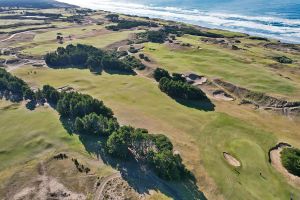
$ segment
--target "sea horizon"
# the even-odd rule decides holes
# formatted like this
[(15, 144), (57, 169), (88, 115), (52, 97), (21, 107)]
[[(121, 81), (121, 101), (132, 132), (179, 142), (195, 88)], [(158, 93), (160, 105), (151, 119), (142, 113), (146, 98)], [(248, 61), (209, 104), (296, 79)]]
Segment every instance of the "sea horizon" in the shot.
[(279, 40), (282, 42), (300, 44), (300, 2), (298, 3), (294, 0), (287, 0), (287, 2), (281, 3), (277, 0), (270, 0), (268, 4), (266, 0), (247, 0), (242, 3), (230, 0), (224, 1), (216, 0), (210, 1), (206, 0), (200, 1), (196, 0), (180, 1), (176, 0), (162, 1), (151, 1), (143, 0), (139, 1), (131, 0), (121, 0), (117, 1), (105, 0), (87, 0), (83, 1), (79, 0), (58, 0), (58, 1), (67, 3), (90, 9), (101, 10), (113, 12), (161, 19), (187, 23), (209, 28), (213, 28), (244, 33), (255, 36), (259, 36)]

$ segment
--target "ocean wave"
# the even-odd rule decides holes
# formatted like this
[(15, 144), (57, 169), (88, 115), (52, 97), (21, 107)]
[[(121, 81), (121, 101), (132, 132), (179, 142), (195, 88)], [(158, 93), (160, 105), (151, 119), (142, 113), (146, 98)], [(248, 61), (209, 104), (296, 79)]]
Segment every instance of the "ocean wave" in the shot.
[(60, 1), (92, 9), (98, 9), (115, 12), (134, 15), (151, 17), (190, 23), (211, 28), (218, 28), (233, 31), (243, 32), (249, 34), (277, 39), (287, 42), (300, 43), (300, 19), (289, 19), (272, 16), (251, 16), (232, 13), (221, 13), (206, 11), (195, 9), (184, 9), (176, 7), (168, 7), (148, 6), (139, 4), (106, 0), (98, 1), (100, 0), (58, 0)]

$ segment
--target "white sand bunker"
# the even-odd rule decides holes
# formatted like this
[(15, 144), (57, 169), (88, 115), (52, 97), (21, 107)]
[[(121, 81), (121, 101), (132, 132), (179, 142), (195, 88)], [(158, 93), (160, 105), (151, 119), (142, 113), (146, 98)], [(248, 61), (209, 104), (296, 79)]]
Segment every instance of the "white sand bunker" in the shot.
[(274, 149), (270, 151), (270, 158), (272, 166), (278, 171), (285, 176), (289, 183), (290, 183), (297, 186), (298, 187), (300, 187), (300, 177), (294, 175), (288, 172), (286, 168), (282, 165), (281, 158), (281, 151), (285, 148), (290, 148), (290, 146), (282, 144), (282, 145), (280, 144), (276, 146), (278, 148), (272, 148)]
[(241, 165), (239, 161), (231, 155), (229, 153), (223, 152), (223, 155), (227, 162), (231, 165), (235, 167), (240, 167)]
[(223, 100), (226, 101), (233, 101), (234, 99), (233, 97), (222, 90), (218, 90), (214, 92), (213, 91), (213, 96), (217, 99)]
[(185, 79), (186, 77), (187, 82), (192, 83), (194, 86), (201, 85), (207, 82), (207, 78), (203, 76), (198, 75), (194, 73), (186, 73), (188, 74), (184, 74)]

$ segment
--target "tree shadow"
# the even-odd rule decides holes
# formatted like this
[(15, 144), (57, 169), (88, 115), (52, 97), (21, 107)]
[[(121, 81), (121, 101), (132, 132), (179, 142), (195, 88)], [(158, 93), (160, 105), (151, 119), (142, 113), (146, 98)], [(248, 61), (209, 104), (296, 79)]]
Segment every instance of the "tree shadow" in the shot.
[(177, 103), (181, 103), (180, 104), (185, 106), (191, 108), (208, 112), (210, 111), (214, 111), (215, 110), (215, 106), (208, 98), (204, 100), (200, 101), (185, 100), (183, 99), (173, 98)]
[(111, 166), (120, 172), (123, 179), (126, 180), (131, 187), (140, 194), (148, 194), (152, 190), (159, 191), (167, 196), (172, 198), (175, 200), (191, 200), (193, 199), (206, 200), (206, 198), (202, 192), (198, 188), (194, 180), (189, 179), (182, 181), (166, 181), (160, 178), (144, 163), (140, 161), (134, 159), (133, 157), (125, 161), (114, 158), (107, 154), (105, 148), (107, 138), (101, 138), (93, 136), (83, 135), (79, 135), (79, 138), (88, 153), (95, 155), (100, 159), (106, 164)]
[(136, 76), (137, 74), (134, 70), (128, 71), (115, 70), (105, 69), (104, 71), (109, 74), (112, 75), (129, 75)]

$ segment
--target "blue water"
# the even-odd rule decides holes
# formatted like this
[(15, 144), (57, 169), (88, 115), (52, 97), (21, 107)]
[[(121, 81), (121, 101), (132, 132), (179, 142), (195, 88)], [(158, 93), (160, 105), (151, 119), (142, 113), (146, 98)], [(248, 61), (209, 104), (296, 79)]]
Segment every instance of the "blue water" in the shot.
[(161, 18), (165, 19), (190, 23), (207, 27), (243, 32), (249, 34), (277, 39), (285, 42), (296, 43), (300, 43), (300, 0), (150, 0), (65, 0), (58, 0), (60, 1), (94, 9), (98, 9), (135, 15)]

